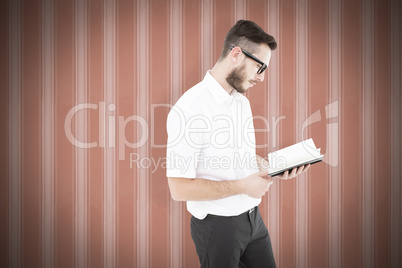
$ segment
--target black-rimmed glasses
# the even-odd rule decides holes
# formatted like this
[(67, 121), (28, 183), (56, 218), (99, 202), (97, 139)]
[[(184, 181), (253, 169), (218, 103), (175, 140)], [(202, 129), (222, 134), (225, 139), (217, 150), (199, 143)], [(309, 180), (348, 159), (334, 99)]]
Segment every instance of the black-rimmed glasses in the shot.
[[(267, 67), (267, 65), (257, 58), (251, 54), (241, 48), (241, 51), (248, 57), (252, 59), (261, 65), (257, 72), (257, 74), (262, 74), (260, 73), (264, 72)], [(236, 46), (231, 46), (230, 49), (233, 50), (233, 48)]]

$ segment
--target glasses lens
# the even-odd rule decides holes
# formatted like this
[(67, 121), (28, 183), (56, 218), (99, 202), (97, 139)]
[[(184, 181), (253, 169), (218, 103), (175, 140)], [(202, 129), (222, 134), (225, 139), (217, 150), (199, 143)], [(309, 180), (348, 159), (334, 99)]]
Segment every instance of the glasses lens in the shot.
[(257, 72), (257, 74), (262, 74), (260, 73), (264, 72), (267, 67), (267, 65), (263, 64), (259, 69)]

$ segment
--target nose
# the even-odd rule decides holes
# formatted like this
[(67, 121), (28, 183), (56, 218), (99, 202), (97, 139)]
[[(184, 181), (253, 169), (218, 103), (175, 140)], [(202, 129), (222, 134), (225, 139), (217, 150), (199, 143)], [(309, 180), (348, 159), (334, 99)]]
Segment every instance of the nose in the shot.
[(262, 82), (264, 81), (265, 73), (265, 71), (260, 74), (257, 74), (256, 79), (257, 81)]

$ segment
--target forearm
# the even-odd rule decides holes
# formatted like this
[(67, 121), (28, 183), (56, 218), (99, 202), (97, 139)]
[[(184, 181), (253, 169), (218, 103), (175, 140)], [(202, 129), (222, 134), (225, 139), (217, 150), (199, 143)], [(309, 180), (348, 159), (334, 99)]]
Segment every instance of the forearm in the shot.
[(240, 180), (226, 181), (215, 181), (204, 179), (194, 178), (196, 179), (180, 178), (168, 178), (170, 191), (173, 199), (177, 201), (200, 201), (215, 200), (225, 198), (230, 196), (237, 195), (242, 193), (242, 187), (240, 187), (241, 182)]

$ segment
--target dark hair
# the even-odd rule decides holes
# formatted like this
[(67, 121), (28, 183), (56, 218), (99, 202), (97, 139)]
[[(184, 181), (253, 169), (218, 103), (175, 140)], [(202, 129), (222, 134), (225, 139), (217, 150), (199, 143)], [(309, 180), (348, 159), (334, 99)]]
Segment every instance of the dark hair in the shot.
[(268, 34), (259, 26), (255, 22), (247, 20), (239, 20), (229, 31), (225, 38), (222, 52), (220, 58), (220, 60), (226, 57), (230, 50), (230, 46), (239, 46), (244, 49), (251, 53), (256, 53), (258, 49), (258, 45), (264, 43), (268, 45), (271, 50), (276, 50), (277, 44), (273, 36)]

